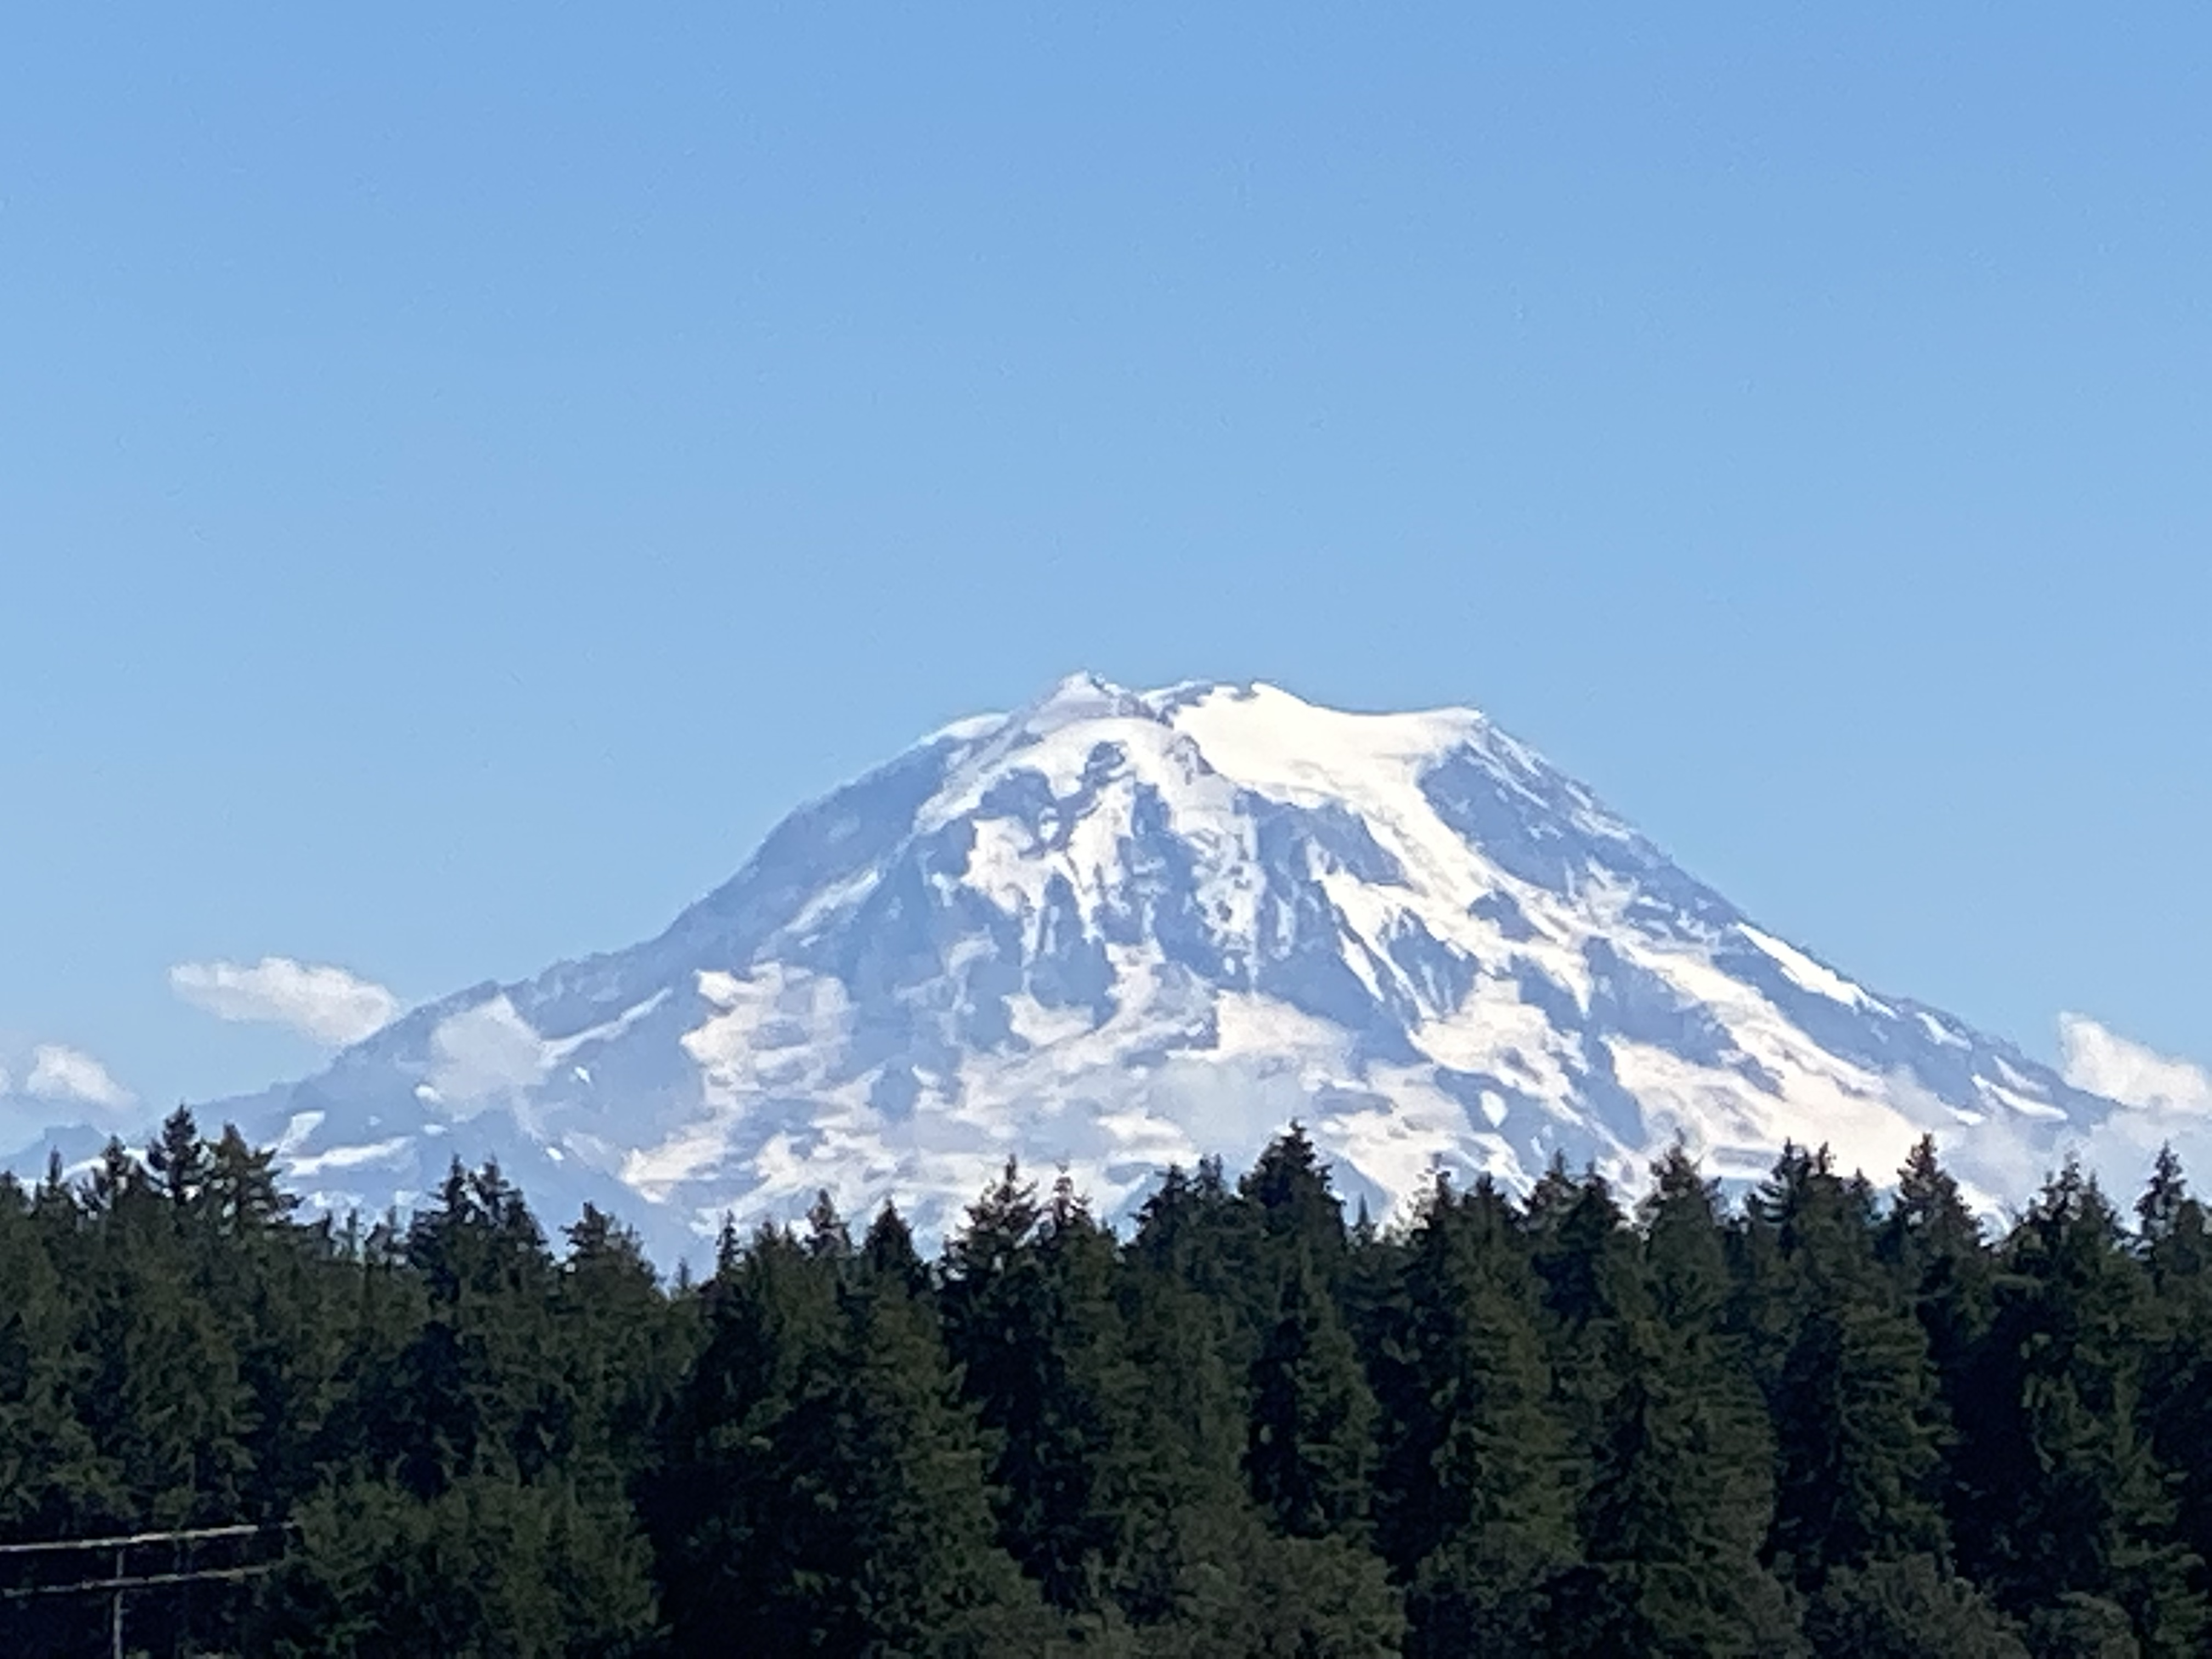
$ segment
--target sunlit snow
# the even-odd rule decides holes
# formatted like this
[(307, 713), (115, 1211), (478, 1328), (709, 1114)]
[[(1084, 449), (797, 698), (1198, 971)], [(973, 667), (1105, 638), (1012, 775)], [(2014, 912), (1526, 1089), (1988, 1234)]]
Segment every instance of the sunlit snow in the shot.
[(1524, 1186), (1555, 1158), (1632, 1182), (1678, 1137), (1729, 1178), (1755, 1177), (1784, 1140), (1832, 1146), (1841, 1161), (1885, 1176), (1922, 1132), (1943, 1128), (1970, 1180), (1984, 1134), (1990, 1170), (2009, 1170), (2099, 1102), (1960, 1023), (1880, 997), (1742, 917), (1577, 784), (1471, 710), (1366, 715), (1316, 708), (1276, 687), (1189, 684), (1139, 693), (1077, 675), (1022, 711), (959, 721), (778, 827), (735, 878), (649, 942), (420, 1009), (343, 1054), (317, 1079), (240, 1103), (301, 1174), (347, 1170), (367, 1202), (434, 1188), (449, 1157), (497, 1156), (553, 1219), (585, 1200), (635, 1218), (663, 1255), (701, 1250), (726, 1213), (740, 1225), (799, 1215), (821, 1188), (856, 1213), (891, 1198), (932, 1237), (1011, 1157), (1046, 1181), (1064, 1167), (1106, 1214), (1127, 1217), (1165, 1164), (1218, 1153), (1235, 1167), (1297, 1117), (1334, 1163), (1340, 1188), (1385, 1216), (1414, 1201), (1441, 1170)]

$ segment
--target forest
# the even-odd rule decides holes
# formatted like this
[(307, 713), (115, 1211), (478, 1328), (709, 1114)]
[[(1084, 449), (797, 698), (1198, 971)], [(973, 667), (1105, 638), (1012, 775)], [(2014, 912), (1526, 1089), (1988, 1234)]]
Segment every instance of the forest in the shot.
[[(142, 1153), (115, 1146), (87, 1176), (0, 1182), (0, 1653), (58, 1656), (110, 1652), (113, 1597), (69, 1587), (127, 1572), (130, 1652), (361, 1659), (751, 1658), (1346, 1659), (1605, 1655), (1610, 1659), (2179, 1659), (2207, 1651), (2212, 1551), (2212, 1238), (2170, 1153), (2130, 1208), (2069, 1164), (1999, 1228), (1983, 1224), (1926, 1142), (1887, 1187), (1791, 1148), (1754, 1189), (1729, 1198), (1680, 1150), (1663, 1158), (1632, 1205), (1596, 1176), (1554, 1166), (1526, 1196), (1439, 1178), (1417, 1215), (1382, 1226), (1346, 1213), (1313, 1146), (1295, 1125), (1234, 1180), (1217, 1163), (1169, 1173), (1123, 1232), (1106, 1226), (1071, 1185), (1007, 1169), (929, 1255), (894, 1209), (850, 1224), (822, 1200), (801, 1225), (723, 1235), (710, 1276), (664, 1279), (617, 1222), (589, 1208), (553, 1240), (496, 1168), (461, 1169), (407, 1218), (305, 1220), (265, 1152), (177, 1112)], [(14, 1546), (196, 1529), (210, 1534), (92, 1559)]]

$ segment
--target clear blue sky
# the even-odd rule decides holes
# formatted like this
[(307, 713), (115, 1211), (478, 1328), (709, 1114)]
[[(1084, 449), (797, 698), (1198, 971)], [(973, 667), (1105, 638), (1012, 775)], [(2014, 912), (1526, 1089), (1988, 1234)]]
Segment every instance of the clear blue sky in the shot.
[(1131, 683), (1256, 676), (1347, 707), (1476, 703), (1583, 778), (1753, 914), (1862, 976), (2051, 1052), (2053, 1016), (2073, 1007), (2165, 1051), (2212, 1061), (2212, 9), (2144, 5), (1264, 6), (20, 7), (0, 35), (0, 1066), (47, 1042), (81, 1048), (149, 1103), (252, 1086), (315, 1063), (304, 1041), (208, 1018), (170, 994), (173, 963), (276, 953), (348, 967), (415, 999), (642, 937), (730, 872), (780, 813), (958, 714), (1020, 702), (1077, 666)]

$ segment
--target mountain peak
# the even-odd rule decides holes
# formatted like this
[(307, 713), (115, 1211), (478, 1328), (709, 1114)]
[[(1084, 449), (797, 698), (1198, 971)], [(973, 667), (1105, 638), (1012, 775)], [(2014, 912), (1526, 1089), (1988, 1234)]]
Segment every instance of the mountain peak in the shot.
[(894, 1196), (926, 1233), (948, 1221), (1007, 1158), (1069, 1169), (1110, 1214), (1137, 1203), (1161, 1167), (1214, 1153), (1242, 1160), (1293, 1116), (1304, 1120), (1350, 1190), (1385, 1211), (1413, 1200), (1442, 1169), (1523, 1186), (1555, 1156), (1631, 1182), (1677, 1137), (1725, 1177), (1756, 1176), (1785, 1140), (1833, 1146), (1840, 1160), (1886, 1174), (1921, 1133), (1940, 1129), (1995, 1188), (2029, 1141), (2099, 1106), (2013, 1049), (1910, 999), (1875, 992), (1747, 920), (1570, 779), (1472, 710), (1346, 714), (1267, 684), (1196, 682), (1140, 692), (1081, 673), (1013, 714), (962, 721), (784, 821), (737, 875), (650, 942), (424, 1008), (309, 1079), (223, 1109), (285, 1149), (292, 1172), (330, 1206), (378, 1208), (428, 1189), (448, 1157), (495, 1154), (534, 1191), (638, 1215), (660, 1243), (708, 1237), (726, 1212), (743, 1223), (797, 1214), (825, 1186), (854, 1212)]
[(1147, 717), (1151, 713), (1140, 694), (1089, 672), (1079, 672), (1063, 678), (1023, 711), (1023, 724), (1058, 724), (1082, 719), (1105, 717)]

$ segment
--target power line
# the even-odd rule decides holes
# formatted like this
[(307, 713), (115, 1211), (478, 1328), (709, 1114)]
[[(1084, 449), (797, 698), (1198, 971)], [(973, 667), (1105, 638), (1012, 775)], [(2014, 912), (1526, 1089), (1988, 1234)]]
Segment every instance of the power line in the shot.
[(59, 1540), (0, 1544), (0, 1554), (48, 1553), (135, 1547), (159, 1543), (181, 1543), (289, 1529), (297, 1523), (289, 1522), (250, 1523), (69, 1540)]
[(110, 1648), (112, 1659), (122, 1659), (125, 1652), (125, 1603), (126, 1591), (184, 1587), (199, 1583), (240, 1581), (272, 1571), (281, 1564), (277, 1560), (219, 1567), (186, 1568), (164, 1572), (129, 1573), (127, 1559), (131, 1550), (166, 1545), (175, 1547), (181, 1559), (196, 1544), (224, 1540), (240, 1540), (294, 1530), (297, 1523), (286, 1522), (172, 1529), (70, 1540), (52, 1540), (0, 1545), (0, 1555), (23, 1557), (114, 1552), (112, 1576), (68, 1583), (0, 1589), (0, 1602), (18, 1602), (45, 1596), (104, 1594), (109, 1597)]
[(39, 1586), (0, 1590), (0, 1600), (18, 1601), (38, 1596), (174, 1586), (204, 1581), (241, 1579), (272, 1571), (283, 1564), (274, 1561), (251, 1565), (208, 1569), (92, 1580), (67, 1584)]

